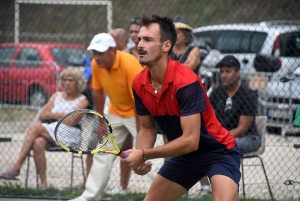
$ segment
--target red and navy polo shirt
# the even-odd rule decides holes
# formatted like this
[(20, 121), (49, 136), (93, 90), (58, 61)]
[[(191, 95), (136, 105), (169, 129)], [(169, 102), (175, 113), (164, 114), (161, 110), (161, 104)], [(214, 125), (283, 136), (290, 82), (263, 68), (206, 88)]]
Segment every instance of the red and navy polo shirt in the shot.
[(236, 144), (234, 137), (220, 124), (209, 101), (206, 91), (200, 79), (192, 70), (176, 61), (169, 59), (168, 62), (167, 70), (160, 96), (154, 93), (154, 90), (151, 84), (150, 70), (146, 68), (141, 72), (135, 76), (132, 86), (137, 114), (142, 116), (151, 115), (157, 122), (166, 135), (169, 141), (171, 141), (181, 136), (183, 132), (180, 123), (180, 117), (185, 116), (192, 115), (197, 113), (201, 113), (201, 122), (200, 141), (199, 148), (196, 152), (204, 153), (209, 151), (222, 152), (226, 149), (233, 149)]

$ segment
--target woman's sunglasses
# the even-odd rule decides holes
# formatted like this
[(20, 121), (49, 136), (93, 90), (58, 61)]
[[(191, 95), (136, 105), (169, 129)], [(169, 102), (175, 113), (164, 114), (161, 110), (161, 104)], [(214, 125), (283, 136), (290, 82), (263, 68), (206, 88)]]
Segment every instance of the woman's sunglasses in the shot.
[(136, 24), (141, 26), (142, 24), (140, 18), (133, 18), (130, 20), (130, 24)]

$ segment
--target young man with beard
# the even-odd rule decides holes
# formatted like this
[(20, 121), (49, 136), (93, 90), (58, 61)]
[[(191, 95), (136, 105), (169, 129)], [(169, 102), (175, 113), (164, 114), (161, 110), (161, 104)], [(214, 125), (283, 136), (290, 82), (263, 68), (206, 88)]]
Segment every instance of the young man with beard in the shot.
[[(240, 155), (234, 138), (218, 121), (207, 96), (205, 89), (198, 76), (184, 65), (170, 59), (169, 55), (176, 40), (176, 31), (173, 22), (170, 18), (154, 15), (150, 18), (143, 17), (142, 22), (143, 26), (140, 30), (138, 49), (140, 63), (147, 66), (144, 70), (135, 77), (132, 85), (135, 102), (136, 110), (141, 122), (141, 128), (138, 134), (136, 148), (135, 150), (128, 150), (129, 157), (120, 161), (130, 165), (136, 174), (145, 175), (151, 170), (151, 164), (147, 163), (147, 159), (162, 158), (168, 158), (155, 177), (144, 200), (149, 201), (172, 201), (181, 197), (204, 176), (208, 175), (211, 181), (213, 192), (213, 200), (220, 200), (229, 201), (238, 200), (238, 185), (240, 178)], [(154, 147), (156, 136), (156, 123), (164, 130), (169, 142), (163, 146)]]

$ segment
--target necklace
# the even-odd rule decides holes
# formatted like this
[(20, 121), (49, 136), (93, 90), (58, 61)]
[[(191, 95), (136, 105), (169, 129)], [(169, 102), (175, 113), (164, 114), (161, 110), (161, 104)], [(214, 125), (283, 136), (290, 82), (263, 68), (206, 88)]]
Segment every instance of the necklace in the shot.
[(161, 84), (159, 87), (155, 87), (155, 85), (152, 79), (151, 80), (151, 85), (154, 90), (154, 93), (157, 94), (158, 92), (158, 88), (159, 90), (162, 86)]

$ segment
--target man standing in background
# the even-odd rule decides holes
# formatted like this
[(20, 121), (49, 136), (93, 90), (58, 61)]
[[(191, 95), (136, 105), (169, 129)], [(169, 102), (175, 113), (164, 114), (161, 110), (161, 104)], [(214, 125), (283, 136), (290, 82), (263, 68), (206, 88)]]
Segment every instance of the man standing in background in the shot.
[[(137, 132), (139, 129), (139, 121), (135, 113), (134, 106), (134, 101), (132, 89), (132, 83), (134, 76), (142, 70), (142, 67), (136, 58), (129, 54), (116, 49), (116, 44), (112, 36), (107, 33), (101, 33), (96, 35), (95, 35), (88, 49), (93, 52), (92, 69), (92, 75), (94, 102), (96, 111), (102, 114), (104, 113), (105, 92), (110, 100), (108, 111), (107, 118), (111, 125), (114, 132), (114, 137), (119, 147), (121, 148), (129, 132), (136, 138)], [(74, 199), (71, 201), (91, 201), (100, 200), (103, 193), (107, 185), (111, 171), (113, 163), (117, 156), (110, 154), (104, 154), (100, 153), (93, 156), (93, 163), (85, 185), (85, 190), (81, 196)]]
[[(120, 184), (116, 186), (112, 189), (106, 192), (107, 194), (112, 195), (125, 195), (128, 186), (131, 173), (131, 167), (125, 164), (120, 164)], [(124, 52), (128, 52), (129, 51), (127, 46), (128, 42), (128, 36), (126, 30), (122, 28), (117, 28), (110, 31), (111, 36), (113, 37), (116, 43), (116, 49)], [(121, 148), (122, 150), (126, 150), (134, 148), (133, 147), (133, 137), (129, 132), (126, 138), (126, 139)]]
[(117, 28), (112, 30), (111, 29), (110, 34), (114, 39), (116, 43), (116, 49), (122, 51), (127, 52), (129, 51), (127, 46), (128, 40), (128, 36), (126, 30), (122, 28)]
[(142, 26), (140, 17), (135, 17), (130, 20), (130, 28), (129, 26), (130, 38), (131, 40), (134, 44), (134, 46), (129, 48), (129, 53), (133, 55), (137, 58), (138, 58), (138, 49), (137, 47), (139, 42), (138, 35), (139, 31), (141, 27)]

